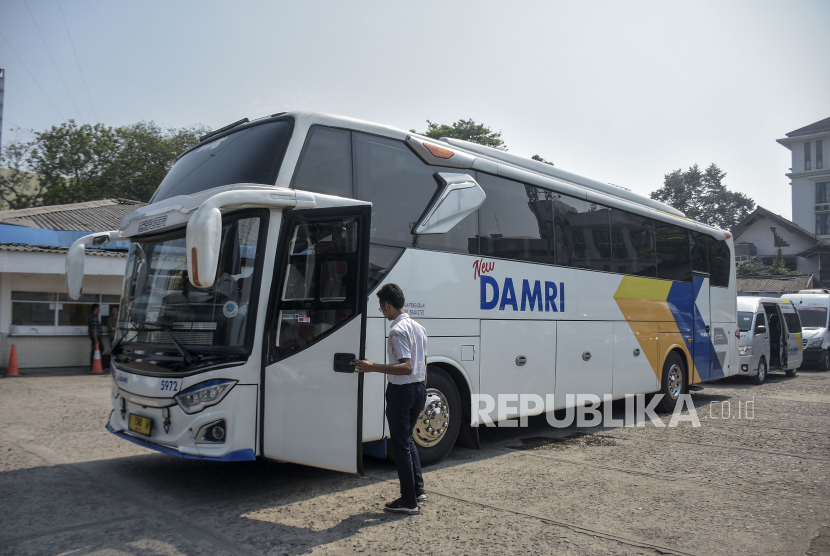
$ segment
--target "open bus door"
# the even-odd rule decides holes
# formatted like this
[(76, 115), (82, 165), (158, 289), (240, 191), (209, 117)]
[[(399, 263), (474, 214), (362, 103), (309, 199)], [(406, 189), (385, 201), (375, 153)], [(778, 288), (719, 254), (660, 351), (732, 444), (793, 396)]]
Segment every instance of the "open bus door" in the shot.
[(284, 211), (270, 303), (262, 386), (261, 454), (270, 458), (345, 472), (362, 473), (362, 416), (363, 374), (353, 372), (350, 361), (364, 357), (366, 318), (368, 256), (371, 206), (361, 205), (346, 208)]

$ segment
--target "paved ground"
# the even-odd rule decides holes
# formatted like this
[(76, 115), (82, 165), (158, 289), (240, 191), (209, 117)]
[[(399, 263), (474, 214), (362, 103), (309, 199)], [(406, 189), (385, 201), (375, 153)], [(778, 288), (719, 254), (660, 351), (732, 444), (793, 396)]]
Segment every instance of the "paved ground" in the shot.
[[(755, 387), (740, 379), (727, 379), (693, 394), (702, 426), (598, 429), (583, 437), (574, 429), (553, 429), (540, 417), (525, 429), (483, 430), (483, 450), (456, 449), (447, 460), (426, 472), (428, 497), (419, 517), (400, 517), (382, 513), (382, 503), (396, 496), (395, 471), (389, 462), (368, 458), (365, 478), (269, 461), (221, 464), (184, 460), (156, 454), (110, 435), (102, 427), (109, 413), (109, 379), (70, 371), (21, 373), (25, 376), (0, 381), (0, 555), (216, 555), (373, 554), (694, 554), (699, 555), (830, 554), (830, 373), (802, 371), (794, 380), (774, 374), (766, 385)], [(747, 419), (744, 403), (754, 399), (754, 415)]]

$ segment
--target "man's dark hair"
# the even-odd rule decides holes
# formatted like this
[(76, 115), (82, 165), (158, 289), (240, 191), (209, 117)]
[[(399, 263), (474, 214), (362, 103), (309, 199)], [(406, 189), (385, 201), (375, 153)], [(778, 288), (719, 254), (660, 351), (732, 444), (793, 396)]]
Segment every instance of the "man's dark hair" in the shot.
[(100, 305), (96, 303), (95, 303), (91, 305), (90, 313), (96, 311), (94, 310), (100, 307)]
[(388, 303), (398, 310), (402, 309), (405, 303), (405, 299), (402, 289), (396, 284), (391, 283), (383, 286), (376, 294), (379, 299), (382, 303)]

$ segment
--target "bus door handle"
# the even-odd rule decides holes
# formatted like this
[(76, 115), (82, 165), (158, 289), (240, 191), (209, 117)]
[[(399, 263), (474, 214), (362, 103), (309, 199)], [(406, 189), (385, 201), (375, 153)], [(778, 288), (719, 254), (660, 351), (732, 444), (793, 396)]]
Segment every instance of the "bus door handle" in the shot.
[(352, 361), (356, 360), (355, 354), (351, 353), (334, 353), (333, 369), (335, 372), (348, 373), (354, 373), (354, 368), (351, 364)]

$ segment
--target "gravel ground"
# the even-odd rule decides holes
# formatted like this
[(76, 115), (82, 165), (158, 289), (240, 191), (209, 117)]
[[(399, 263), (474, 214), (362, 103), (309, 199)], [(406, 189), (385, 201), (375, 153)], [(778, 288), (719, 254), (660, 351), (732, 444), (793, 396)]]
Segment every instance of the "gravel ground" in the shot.
[[(381, 554), (561, 554), (568, 555), (737, 554), (830, 554), (830, 374), (802, 370), (794, 379), (775, 374), (761, 387), (738, 378), (725, 379), (692, 393), (702, 427), (683, 422), (676, 428), (639, 427), (559, 429), (548, 426), (543, 416), (531, 419), (528, 428), (481, 429), (482, 450), (456, 449), (444, 462), (425, 471), (428, 497), (419, 516), (405, 517), (382, 513), (382, 504), (397, 495), (396, 473), (391, 463), (367, 457), (364, 478), (268, 460), (230, 464), (182, 460), (154, 453), (107, 433), (102, 427), (109, 414), (109, 378), (70, 372), (32, 372), (0, 382), (0, 555), (210, 555)], [(614, 403), (614, 416), (623, 417), (624, 405)], [(755, 411), (746, 415), (747, 401)]]

